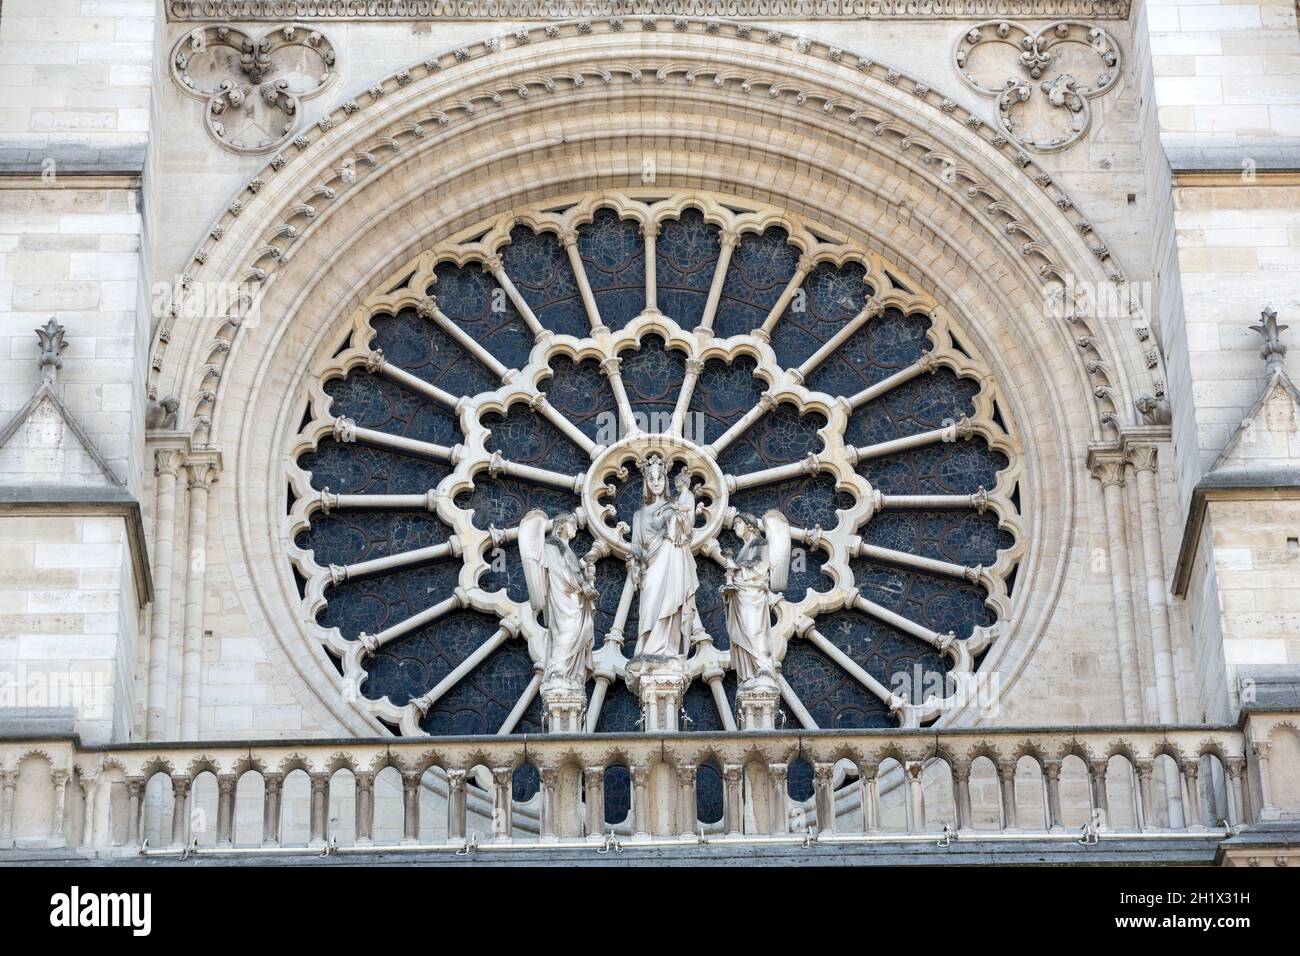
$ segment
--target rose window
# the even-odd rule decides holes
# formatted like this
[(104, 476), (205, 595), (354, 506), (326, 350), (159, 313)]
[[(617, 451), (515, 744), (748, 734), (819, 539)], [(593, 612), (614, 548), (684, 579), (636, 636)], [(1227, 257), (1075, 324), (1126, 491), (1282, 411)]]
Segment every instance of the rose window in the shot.
[(637, 632), (638, 602), (629, 568), (629, 527), (644, 494), (639, 464), (658, 453), (670, 474), (690, 473), (699, 507), (689, 545), (699, 579), (681, 726), (688, 731), (734, 729), (735, 689), (723, 600), (724, 559), (740, 547), (731, 529), (735, 514), (780, 511), (792, 536), (789, 581), (772, 612), (772, 631), (785, 727), (924, 726), (958, 704), (1006, 623), (1021, 544), (1019, 448), (990, 372), (932, 299), (877, 254), (790, 213), (725, 197), (635, 192), (591, 197), (502, 215), (425, 253), (360, 307), (333, 352), (319, 363), (288, 470), (290, 555), (309, 624), (338, 670), (344, 695), (400, 734), (450, 735), (544, 732), (540, 684), (547, 631), (530, 607), (518, 545), (520, 520), (531, 510), (578, 515), (573, 550), (596, 565), (595, 647), (584, 724), (592, 732), (634, 732), (642, 728), (641, 704), (625, 682)]

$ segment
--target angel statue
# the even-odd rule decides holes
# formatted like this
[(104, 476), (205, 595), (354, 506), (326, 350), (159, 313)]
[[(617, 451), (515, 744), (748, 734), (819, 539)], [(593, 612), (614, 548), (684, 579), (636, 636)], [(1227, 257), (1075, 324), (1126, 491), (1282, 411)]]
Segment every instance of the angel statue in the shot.
[(547, 632), (543, 668), (543, 688), (583, 689), (592, 665), (596, 588), (594, 582), (595, 566), (577, 557), (570, 544), (578, 529), (577, 517), (570, 511), (557, 515), (552, 524), (552, 534), (546, 535), (547, 516), (539, 509), (527, 513), (520, 523), (518, 541), (531, 607), (543, 613)]
[(770, 509), (761, 521), (750, 513), (740, 513), (735, 520), (732, 528), (742, 543), (739, 553), (726, 558), (724, 565), (727, 577), (722, 593), (725, 604), (727, 629), (731, 647), (731, 660), (741, 690), (747, 685), (775, 684), (775, 667), (770, 610), (780, 601), (787, 582), (791, 553), (791, 540), (788, 522), (780, 512)]

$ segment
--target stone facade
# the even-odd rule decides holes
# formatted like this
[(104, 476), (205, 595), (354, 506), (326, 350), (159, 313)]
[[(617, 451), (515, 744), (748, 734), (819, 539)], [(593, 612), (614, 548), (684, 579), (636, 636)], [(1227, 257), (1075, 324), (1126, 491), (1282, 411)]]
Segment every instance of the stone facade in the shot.
[[(57, 706), (88, 748), (143, 741), (206, 744), (382, 737), (402, 722), (392, 713), (358, 704), (356, 675), (330, 659), (314, 618), (330, 569), (304, 574), (292, 544), (309, 511), (291, 480), (321, 376), (384, 297), (440, 257), (486, 263), (480, 230), (503, 216), (561, 216), (555, 209), (694, 194), (810, 224), (820, 242), (866, 251), (958, 335), (972, 368), (996, 386), (1019, 477), (1015, 582), (998, 635), (978, 665), (996, 703), (955, 706), (938, 717), (940, 728), (1235, 726), (1269, 668), (1300, 669), (1300, 610), (1290, 585), (1300, 565), (1300, 350), (1293, 332), (1252, 332), (1265, 308), (1285, 323), (1300, 312), (1300, 39), (1294, 3), (1072, 3), (917, 5), (781, 5), (770, 21), (648, 3), (617, 16), (591, 3), (505, 5), (516, 15), (450, 17), (436, 4), (395, 4), (360, 15), (344, 5), (239, 4), (239, 20), (199, 3), (128, 0), (10, 0), (0, 14), (0, 583), (0, 673), (90, 692), (0, 701), (0, 733)], [(424, 800), (429, 840), (492, 827), (494, 765), (438, 763), (437, 781), (422, 788), (415, 760), (366, 782), (390, 821), (404, 800)], [(141, 767), (101, 754), (87, 818), (104, 846)], [(317, 750), (297, 764), (286, 751), (285, 824), (319, 839), (310, 784), (340, 768)], [(1227, 798), (1228, 758), (1247, 757), (1250, 740), (1226, 737), (1212, 785), (1177, 780), (1184, 754), (1151, 798), (1172, 828), (1199, 788)], [(2, 769), (35, 793), (41, 773), (79, 773), (76, 755), (13, 749)], [(970, 780), (969, 815), (1005, 821), (1006, 795), (993, 772)], [(52, 399), (44, 398), (39, 328), (53, 318), (66, 332)], [(1097, 808), (1096, 778), (1080, 770), (1064, 788), (1066, 816)], [(1027, 80), (1003, 34), (1062, 58)], [(148, 827), (169, 836), (171, 798), (159, 779), (150, 792)], [(911, 811), (907, 758), (878, 798)], [(232, 766), (203, 778), (201, 802), (215, 818)], [(327, 790), (329, 820), (362, 819), (365, 803)], [(1297, 756), (1284, 730), (1273, 774), (1290, 788)], [(247, 63), (219, 51), (241, 38), (269, 39)], [(918, 764), (913, 777), (938, 803), (944, 772)], [(1276, 810), (1259, 781), (1241, 803)], [(838, 795), (836, 814), (861, 813), (861, 796)], [(263, 802), (240, 787), (241, 821)], [(1010, 76), (1021, 99), (991, 95)], [(518, 816), (539, 834), (539, 809)]]

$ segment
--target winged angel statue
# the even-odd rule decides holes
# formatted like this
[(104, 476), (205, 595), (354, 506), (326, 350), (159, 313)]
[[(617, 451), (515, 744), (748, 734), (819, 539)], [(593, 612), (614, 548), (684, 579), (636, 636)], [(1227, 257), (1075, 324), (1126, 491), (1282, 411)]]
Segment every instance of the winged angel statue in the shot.
[(771, 509), (761, 520), (749, 513), (741, 513), (734, 519), (733, 530), (743, 543), (737, 554), (726, 559), (725, 568), (727, 579), (722, 591), (725, 603), (727, 627), (731, 648), (731, 660), (740, 688), (775, 684), (775, 652), (771, 630), (771, 611), (779, 602), (787, 584), (791, 555), (790, 525), (780, 512)]
[[(526, 513), (520, 524), (518, 543), (531, 607), (543, 613), (547, 634), (543, 666), (543, 689), (582, 690), (591, 669), (594, 640), (594, 621), (597, 592), (594, 582), (595, 566), (578, 558), (570, 544), (578, 529), (577, 516), (567, 512), (556, 516), (552, 523), (540, 509)], [(545, 533), (548, 522), (552, 524), (552, 534)]]

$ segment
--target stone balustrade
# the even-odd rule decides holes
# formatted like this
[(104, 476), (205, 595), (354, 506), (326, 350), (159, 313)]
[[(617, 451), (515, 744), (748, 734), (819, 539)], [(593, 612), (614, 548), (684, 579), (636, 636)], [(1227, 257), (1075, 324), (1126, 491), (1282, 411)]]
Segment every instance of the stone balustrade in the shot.
[[(604, 845), (612, 832), (625, 841), (914, 839), (947, 833), (958, 839), (1018, 839), (1027, 834), (1079, 836), (1081, 822), (1103, 839), (1110, 835), (1204, 834), (1209, 838), (1257, 820), (1273, 819), (1295, 796), (1270, 791), (1268, 732), (1283, 723), (1294, 734), (1294, 716), (1283, 715), (1264, 727), (1249, 717), (1238, 727), (984, 729), (578, 735), (123, 744), (88, 748), (73, 739), (0, 740), (0, 847), (64, 846), (105, 853), (175, 853), (303, 848), (512, 846), (582, 842)], [(285, 782), (300, 772), (307, 777), (304, 840), (281, 832), (288, 819)], [(205, 846), (193, 831), (199, 781), (215, 794), (215, 823), (204, 814)], [(375, 825), (379, 778), (394, 781), (390, 803), (398, 817), (387, 827)], [(436, 839), (422, 839), (421, 815), (430, 789), (439, 797)], [(350, 809), (344, 828), (331, 808), (332, 791), (347, 777)], [(256, 819), (236, 827), (237, 804), (244, 818), (253, 806)]]

